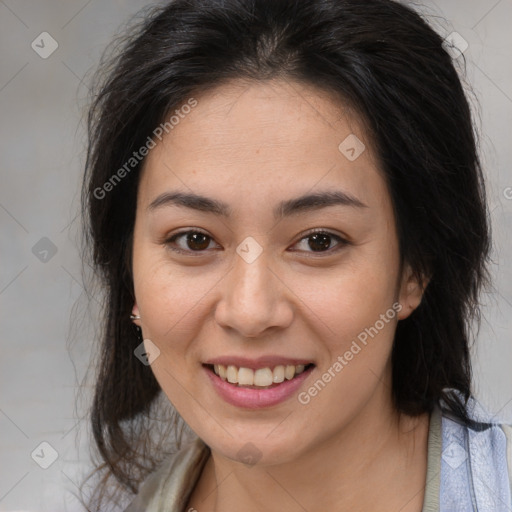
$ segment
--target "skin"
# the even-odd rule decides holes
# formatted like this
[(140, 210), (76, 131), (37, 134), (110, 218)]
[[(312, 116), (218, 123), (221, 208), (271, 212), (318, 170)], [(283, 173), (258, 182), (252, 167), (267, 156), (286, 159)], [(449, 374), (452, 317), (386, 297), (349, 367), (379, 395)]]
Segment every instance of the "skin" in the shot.
[[(136, 323), (161, 352), (151, 367), (164, 392), (187, 423), (213, 451), (187, 505), (199, 511), (394, 511), (421, 511), (426, 477), (428, 416), (410, 417), (396, 413), (391, 400), (391, 350), (397, 322), (409, 316), (420, 303), (423, 287), (412, 276), (407, 264), (400, 270), (398, 242), (391, 199), (370, 141), (356, 115), (339, 100), (313, 87), (278, 80), (261, 83), (231, 82), (196, 97), (198, 104), (148, 154), (139, 185), (133, 248), (133, 271), (136, 302), (132, 311), (142, 317)], [(248, 411), (229, 404), (216, 394), (201, 364), (214, 356), (233, 355), (255, 358), (267, 354), (308, 359), (317, 365), (299, 391), (307, 390), (351, 345), (356, 336), (377, 321), (396, 302), (402, 310), (305, 406), (294, 396), (273, 407)], [(365, 207), (336, 205), (275, 220), (271, 211), (280, 201), (323, 190), (340, 190), (355, 196)], [(150, 203), (163, 192), (179, 191), (199, 194), (228, 203), (232, 211), (231, 218), (171, 205), (148, 210)], [(195, 228), (207, 233), (207, 248), (198, 253), (185, 237), (166, 245), (165, 240), (177, 232)], [(349, 134), (355, 134), (367, 147), (355, 161), (349, 161), (337, 147)], [(235, 250), (248, 235), (258, 242), (263, 251), (256, 260), (248, 264)], [(316, 227), (333, 234), (328, 251), (314, 252), (306, 235)], [(243, 465), (236, 453), (249, 442), (258, 448), (260, 459), (254, 466)], [(188, 254), (174, 253), (171, 246), (188, 250)], [(341, 246), (336, 235), (350, 242)]]

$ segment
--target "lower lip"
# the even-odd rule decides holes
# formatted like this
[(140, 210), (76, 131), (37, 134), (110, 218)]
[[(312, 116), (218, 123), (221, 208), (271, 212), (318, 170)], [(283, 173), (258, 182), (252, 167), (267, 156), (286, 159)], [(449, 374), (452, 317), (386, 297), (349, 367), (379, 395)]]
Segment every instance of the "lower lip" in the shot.
[(229, 383), (221, 378), (208, 368), (203, 366), (204, 371), (206, 372), (218, 394), (227, 402), (235, 406), (250, 409), (258, 409), (272, 406), (280, 403), (284, 401), (294, 394), (300, 387), (315, 367), (311, 367), (294, 378), (290, 380), (286, 380), (274, 387), (265, 389), (257, 389), (241, 387)]

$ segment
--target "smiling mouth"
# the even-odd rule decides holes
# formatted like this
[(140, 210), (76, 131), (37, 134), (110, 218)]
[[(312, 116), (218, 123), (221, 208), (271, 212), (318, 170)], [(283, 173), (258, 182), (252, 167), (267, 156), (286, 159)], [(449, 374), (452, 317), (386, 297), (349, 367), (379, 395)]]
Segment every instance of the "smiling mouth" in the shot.
[(292, 380), (315, 365), (311, 363), (306, 365), (278, 365), (272, 368), (267, 367), (254, 370), (250, 368), (242, 367), (238, 367), (234, 365), (208, 364), (203, 365), (209, 370), (214, 373), (223, 380), (231, 384), (236, 387), (242, 387), (252, 389), (267, 389), (279, 386), (282, 382)]

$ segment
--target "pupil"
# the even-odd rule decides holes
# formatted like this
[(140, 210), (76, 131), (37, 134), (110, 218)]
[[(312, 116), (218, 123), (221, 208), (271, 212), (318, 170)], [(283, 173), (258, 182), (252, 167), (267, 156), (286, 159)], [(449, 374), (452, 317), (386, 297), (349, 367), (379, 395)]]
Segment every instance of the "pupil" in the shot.
[[(310, 237), (309, 247), (314, 251), (320, 251), (323, 249), (328, 249), (330, 244), (330, 235), (324, 234), (315, 234)], [(313, 241), (313, 243), (310, 242)], [(314, 245), (317, 244), (316, 246)]]
[(187, 240), (189, 244), (189, 248), (193, 250), (200, 250), (208, 248), (209, 243), (207, 239), (207, 235), (200, 233), (193, 233), (188, 235)]

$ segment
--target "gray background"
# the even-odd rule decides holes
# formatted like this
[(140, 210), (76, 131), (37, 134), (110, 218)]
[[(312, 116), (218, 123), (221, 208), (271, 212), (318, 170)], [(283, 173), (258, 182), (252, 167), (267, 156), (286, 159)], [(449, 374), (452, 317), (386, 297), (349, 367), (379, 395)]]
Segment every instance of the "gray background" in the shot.
[[(0, 511), (79, 511), (77, 484), (90, 467), (88, 442), (89, 430), (83, 419), (91, 385), (80, 388), (93, 349), (95, 301), (90, 316), (83, 315), (88, 303), (82, 288), (80, 256), (76, 241), (79, 224), (76, 218), (85, 144), (82, 117), (86, 110), (88, 73), (97, 65), (100, 53), (123, 23), (147, 2), (132, 0), (88, 0), (58, 1), (0, 0), (0, 121), (1, 163), (0, 214), (1, 236), (0, 282), (2, 355), (0, 359)], [(512, 0), (438, 0), (423, 3), (431, 21), (444, 38), (455, 30), (468, 42), (466, 80), (473, 86), (480, 105), (474, 104), (482, 135), (482, 152), (487, 178), (495, 241), (494, 260), (495, 292), (484, 297), (486, 305), (474, 357), (476, 395), (488, 410), (512, 422), (512, 235), (512, 143), (512, 98), (511, 39)], [(44, 60), (30, 45), (45, 30), (59, 43), (56, 51)], [(47, 470), (39, 466), (52, 461), (53, 448), (58, 457)], [(77, 322), (69, 322), (75, 307)], [(46, 39), (44, 52), (51, 47)]]

